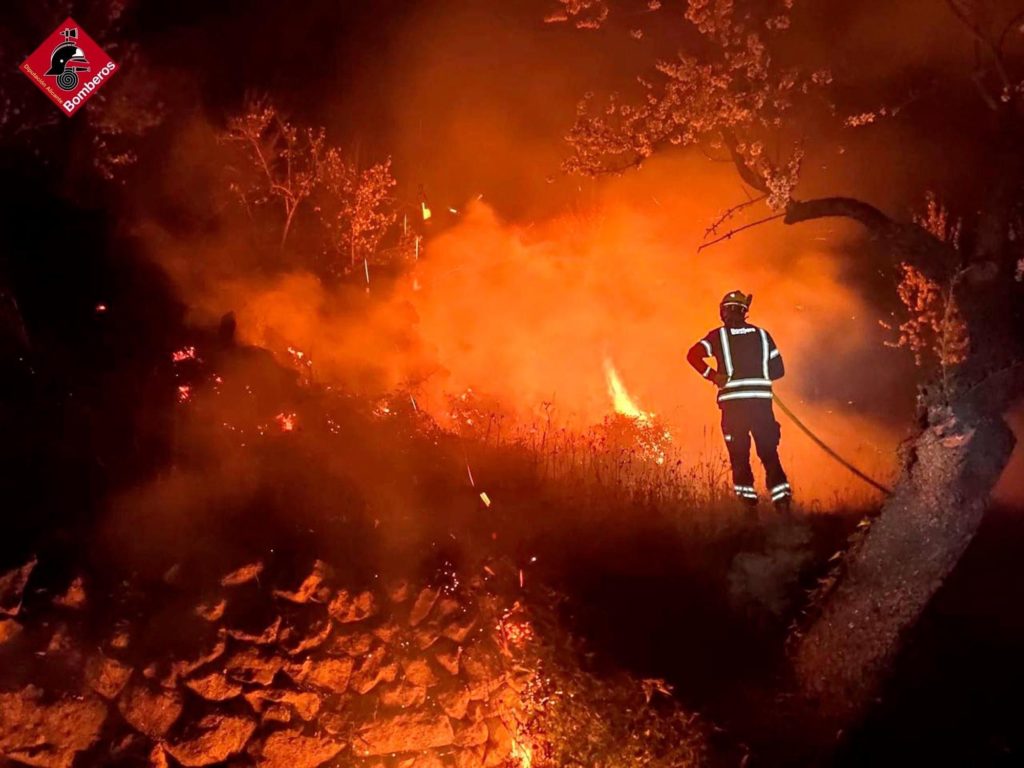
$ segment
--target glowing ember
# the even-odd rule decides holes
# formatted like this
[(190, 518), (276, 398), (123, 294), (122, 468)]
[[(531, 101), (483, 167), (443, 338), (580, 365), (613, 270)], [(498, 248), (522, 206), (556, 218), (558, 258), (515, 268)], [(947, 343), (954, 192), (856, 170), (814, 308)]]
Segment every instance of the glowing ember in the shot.
[(296, 429), (298, 422), (298, 418), (296, 413), (282, 413), (275, 415), (275, 421), (282, 432), (291, 432)]
[(95, 310), (98, 313), (102, 313), (106, 312), (108, 308), (106, 304), (101, 303), (96, 305)]
[(517, 602), (513, 607), (502, 616), (497, 628), (507, 643), (511, 646), (518, 648), (533, 640), (535, 635), (531, 624), (524, 616), (519, 615), (521, 608)]
[(608, 392), (612, 400), (615, 412), (644, 424), (650, 424), (654, 414), (643, 411), (636, 403), (625, 388), (613, 364), (610, 359), (606, 359), (604, 363)]
[(490, 507), (492, 502), (486, 492), (481, 492), (480, 497), (482, 501), (486, 507)]
[(300, 350), (291, 346), (287, 346), (287, 351), (297, 365), (302, 365), (308, 367), (312, 367), (313, 363), (307, 354)]
[(183, 403), (191, 400), (192, 390), (191, 386), (187, 385), (179, 385), (177, 389), (178, 395), (178, 400)]
[(194, 346), (187, 346), (172, 353), (172, 361), (176, 363), (182, 362), (188, 360), (196, 360), (196, 350)]

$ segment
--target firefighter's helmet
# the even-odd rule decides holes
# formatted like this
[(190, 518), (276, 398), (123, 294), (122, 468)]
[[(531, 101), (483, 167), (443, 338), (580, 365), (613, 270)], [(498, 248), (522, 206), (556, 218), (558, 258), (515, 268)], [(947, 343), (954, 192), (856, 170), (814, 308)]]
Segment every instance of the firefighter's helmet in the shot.
[(720, 303), (720, 308), (733, 307), (739, 307), (745, 314), (749, 309), (753, 299), (753, 295), (748, 295), (739, 290), (734, 290), (726, 294), (722, 299)]

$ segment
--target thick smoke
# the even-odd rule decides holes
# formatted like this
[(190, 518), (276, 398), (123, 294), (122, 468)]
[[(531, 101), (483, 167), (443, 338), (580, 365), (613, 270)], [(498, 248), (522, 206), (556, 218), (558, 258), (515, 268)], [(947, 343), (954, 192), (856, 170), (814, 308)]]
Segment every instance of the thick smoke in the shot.
[[(572, 119), (575, 99), (590, 86), (618, 87), (650, 57), (653, 45), (602, 32), (600, 41), (543, 25), (532, 12), (489, 12), (473, 6), (428, 3), (404, 20), (372, 79), (340, 93), (334, 135), (365, 134), (368, 127), (340, 124), (358, 113), (350, 104), (379, 86), (393, 119), (374, 132), (378, 151), (393, 154), (404, 197), (414, 201), (421, 183), (437, 209), (454, 208), (460, 212), (448, 229), (429, 235), (423, 259), (393, 282), (371, 273), (371, 287), (328, 287), (285, 263), (257, 269), (244, 250), (246, 220), (201, 195), (195, 205), (222, 209), (216, 225), (183, 239), (148, 221), (143, 230), (156, 256), (176, 276), (198, 322), (211, 322), (230, 309), (237, 314), (241, 339), (281, 354), (289, 345), (311, 356), (317, 380), (374, 396), (399, 387), (415, 389), (424, 408), (444, 423), (448, 397), (472, 388), (527, 421), (552, 402), (559, 420), (581, 430), (611, 413), (603, 362), (610, 359), (637, 404), (661, 417), (690, 461), (719, 449), (714, 392), (685, 365), (685, 349), (717, 322), (716, 302), (734, 287), (756, 294), (752, 320), (769, 328), (782, 348), (790, 372), (777, 391), (827, 441), (869, 471), (885, 476), (894, 466), (894, 448), (908, 425), (892, 414), (909, 414), (913, 395), (907, 356), (884, 347), (879, 322), (890, 309), (863, 277), (879, 271), (855, 230), (842, 224), (764, 225), (698, 253), (708, 223), (745, 196), (733, 169), (695, 154), (667, 156), (631, 176), (594, 182), (557, 176), (561, 134)], [(931, 157), (927, 143), (911, 156), (900, 151), (908, 136), (886, 127), (850, 138), (841, 154), (807, 168), (807, 193), (859, 191), (888, 206), (915, 207), (906, 195)], [(783, 455), (807, 496), (831, 502), (833, 495), (860, 493), (858, 485), (783, 419)], [(196, 123), (179, 140), (180, 170), (163, 182), (184, 189), (216, 186), (218, 154), (208, 125)], [(880, 188), (878, 176), (851, 158), (900, 163), (899, 181)], [(852, 51), (880, 44), (884, 34), (869, 39), (834, 43)], [(853, 20), (862, 26), (878, 15), (862, 9)], [(932, 55), (915, 49), (909, 59)]]

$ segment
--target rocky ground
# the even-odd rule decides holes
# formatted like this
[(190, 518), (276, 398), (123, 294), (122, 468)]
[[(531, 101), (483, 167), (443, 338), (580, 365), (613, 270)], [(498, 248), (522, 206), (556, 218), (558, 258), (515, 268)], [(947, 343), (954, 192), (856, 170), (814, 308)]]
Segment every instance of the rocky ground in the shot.
[[(353, 592), (333, 585), (330, 567), (318, 560), (304, 581), (276, 588), (261, 579), (262, 563), (251, 563), (226, 575), (187, 612), (160, 617), (160, 606), (145, 607), (127, 582), (119, 595), (104, 596), (104, 613), (111, 613), (107, 631), (96, 635), (92, 596), (79, 578), (47, 605), (23, 605), (35, 562), (3, 575), (0, 636), (5, 692), (0, 693), (0, 755), (26, 765), (61, 768), (73, 765), (254, 765), (285, 768), (311, 768), (322, 765), (419, 768), (511, 765), (526, 747), (517, 742), (517, 723), (523, 712), (521, 694), (533, 673), (517, 664), (515, 641), (505, 631), (512, 614), (486, 587), (487, 573), (465, 586), (453, 583), (415, 586), (405, 581)], [(170, 572), (166, 590), (173, 592), (176, 573)]]

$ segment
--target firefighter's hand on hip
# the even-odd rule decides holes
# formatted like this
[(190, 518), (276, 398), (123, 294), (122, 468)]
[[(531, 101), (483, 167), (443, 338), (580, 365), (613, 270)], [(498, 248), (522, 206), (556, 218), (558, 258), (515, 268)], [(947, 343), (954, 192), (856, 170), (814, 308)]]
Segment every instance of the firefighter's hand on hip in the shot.
[(723, 388), (727, 384), (729, 379), (727, 375), (721, 372), (716, 372), (710, 376), (710, 380), (719, 388)]

